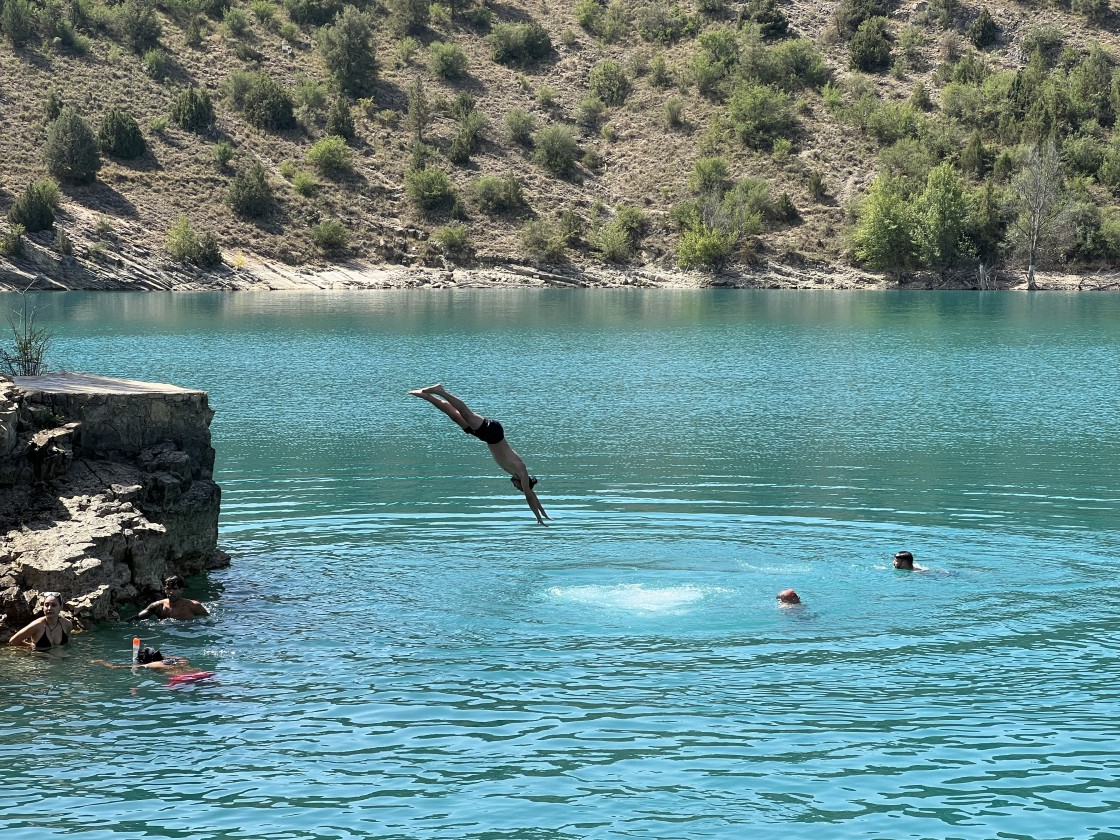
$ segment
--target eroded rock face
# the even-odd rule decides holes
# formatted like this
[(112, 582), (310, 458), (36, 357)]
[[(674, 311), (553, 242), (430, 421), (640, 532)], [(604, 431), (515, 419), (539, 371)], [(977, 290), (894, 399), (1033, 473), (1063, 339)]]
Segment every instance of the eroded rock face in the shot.
[(0, 641), (35, 617), (41, 592), (61, 591), (66, 611), (81, 624), (115, 617), (116, 605), (126, 602), (150, 602), (161, 595), (162, 579), (172, 574), (188, 575), (228, 563), (228, 557), (216, 548), (220, 490), (213, 480), (214, 451), (210, 445), (209, 425), (213, 415), (205, 393), (169, 386), (77, 374), (62, 374), (46, 377), (16, 377), (12, 381), (0, 380), (0, 626)]

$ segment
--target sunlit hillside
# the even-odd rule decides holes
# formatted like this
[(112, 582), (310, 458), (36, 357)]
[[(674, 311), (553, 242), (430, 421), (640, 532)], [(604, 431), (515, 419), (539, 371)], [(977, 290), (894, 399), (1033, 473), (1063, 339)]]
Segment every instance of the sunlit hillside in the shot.
[[(1112, 132), (1119, 99), (1117, 16), (1100, 0), (1073, 0), (1072, 5), (1000, 2), (699, 2), (620, 0), (570, 3), (395, 0), (346, 6), (339, 0), (179, 0), (107, 4), (94, 0), (3, 0), (0, 16), (0, 210), (8, 212), (29, 187), (50, 175), (51, 118), (71, 108), (101, 141), (100, 166), (90, 177), (62, 177), (54, 227), (29, 237), (78, 261), (107, 264), (249, 262), (312, 266), (348, 261), (407, 265), (514, 263), (688, 265), (704, 270), (763, 259), (780, 263), (864, 263), (880, 269), (974, 270), (975, 263), (1012, 264), (1017, 180), (1031, 149), (1051, 143), (1060, 156), (1064, 206), (1046, 258), (1087, 270), (1120, 257), (1120, 222), (1112, 189), (1120, 189), (1120, 143)], [(902, 256), (852, 244), (869, 188), (885, 172), (917, 226)], [(102, 126), (112, 108), (134, 117), (145, 149), (133, 159), (107, 153)], [(946, 163), (960, 194), (947, 230), (929, 172)], [(187, 91), (208, 100), (212, 122), (183, 107)]]

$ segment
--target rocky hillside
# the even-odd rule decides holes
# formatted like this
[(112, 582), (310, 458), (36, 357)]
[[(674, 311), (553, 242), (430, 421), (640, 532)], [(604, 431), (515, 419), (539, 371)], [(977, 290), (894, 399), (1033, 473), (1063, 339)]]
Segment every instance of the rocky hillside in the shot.
[[(1027, 67), (1035, 54), (1048, 83), (1077, 72), (1095, 44), (1119, 54), (1116, 16), (1095, 0), (1073, 0), (1073, 5), (963, 0), (721, 3), (714, 0), (583, 0), (577, 3), (392, 0), (360, 2), (353, 18), (339, 0), (167, 0), (106, 5), (99, 0), (3, 0), (0, 18), (0, 211), (7, 212), (30, 184), (47, 176), (48, 116), (72, 106), (96, 134), (112, 108), (134, 116), (146, 148), (133, 160), (102, 153), (100, 170), (89, 184), (63, 179), (55, 228), (32, 236), (44, 249), (91, 266), (176, 266), (168, 235), (184, 215), (193, 235), (212, 236), (226, 265), (320, 266), (352, 260), (388, 265), (530, 263), (678, 265), (682, 233), (747, 179), (737, 201), (760, 218), (739, 217), (733, 261), (853, 263), (849, 237), (856, 201), (885, 166), (926, 168), (949, 161), (976, 191), (990, 178), (1006, 190), (1031, 130), (988, 124), (958, 102), (972, 90), (983, 101), (987, 79)], [(1098, 172), (1068, 162), (1065, 170), (1107, 234), (1114, 200)], [(1108, 158), (1112, 110), (1052, 131), (1062, 148), (1077, 140)], [(277, 83), (292, 105), (293, 122), (260, 115), (247, 100), (258, 73)], [(273, 199), (263, 210), (231, 207), (230, 188), (259, 161)], [(209, 94), (215, 119), (201, 128), (183, 128), (173, 116), (176, 101), (192, 87)], [(546, 159), (542, 131), (558, 127), (575, 141), (559, 165)], [(357, 19), (368, 28), (368, 52), (339, 55), (344, 26), (353, 38)], [(890, 52), (878, 58), (859, 24), (885, 11), (881, 34)], [(973, 134), (982, 137), (989, 165), (961, 162)], [(1106, 253), (1065, 249), (1088, 266)], [(329, 130), (349, 134), (344, 146), (322, 144)], [(991, 16), (990, 37), (977, 37), (980, 15)], [(926, 161), (914, 165), (914, 144), (929, 147)], [(410, 170), (431, 177), (406, 189)], [(954, 106), (947, 110), (941, 95), (954, 84)], [(1003, 151), (1010, 157), (1001, 173), (993, 163)]]

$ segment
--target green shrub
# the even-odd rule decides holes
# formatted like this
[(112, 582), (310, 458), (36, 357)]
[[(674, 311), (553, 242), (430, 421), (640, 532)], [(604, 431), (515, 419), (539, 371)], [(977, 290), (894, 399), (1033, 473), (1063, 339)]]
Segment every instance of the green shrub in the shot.
[(314, 177), (311, 173), (302, 170), (298, 170), (293, 173), (291, 177), (291, 181), (293, 189), (296, 193), (304, 197), (311, 197), (317, 189), (318, 185)]
[(44, 159), (49, 173), (58, 180), (79, 183), (93, 182), (102, 164), (97, 142), (91, 129), (82, 117), (71, 107), (64, 107), (58, 118), (49, 125), (43, 149)]
[(619, 207), (615, 218), (595, 231), (592, 236), (592, 245), (606, 262), (625, 263), (633, 256), (648, 228), (648, 219), (637, 207), (624, 205)]
[(584, 98), (579, 104), (575, 118), (575, 122), (583, 128), (591, 129), (598, 125), (606, 111), (606, 105), (596, 96), (592, 95)]
[(349, 243), (349, 233), (340, 220), (328, 219), (313, 225), (310, 230), (311, 239), (315, 246), (325, 253), (335, 253), (345, 248)]
[(609, 59), (598, 62), (592, 69), (589, 78), (589, 87), (592, 94), (609, 106), (619, 106), (623, 104), (628, 96), (631, 88), (631, 83), (624, 70), (618, 62)]
[(463, 91), (457, 98), (451, 109), (457, 120), (457, 129), (449, 150), (449, 160), (460, 165), (468, 162), (471, 154), (477, 147), (481, 141), (483, 128), (485, 127), (485, 116), (475, 107), (473, 95)]
[(504, 178), (497, 176), (490, 175), (479, 178), (474, 184), (472, 190), (474, 199), (484, 213), (493, 215), (507, 212), (524, 207), (525, 203), (521, 182), (516, 176), (510, 175)]
[(841, 0), (835, 12), (835, 21), (840, 32), (846, 37), (852, 36), (865, 21), (875, 17), (888, 17), (891, 3), (887, 0)]
[(231, 183), (228, 195), (228, 201), (231, 208), (237, 215), (244, 217), (262, 217), (271, 210), (274, 202), (273, 192), (263, 167), (259, 161), (254, 161), (250, 166), (238, 172)]
[(1071, 5), (1071, 10), (1075, 13), (1085, 16), (1088, 21), (1095, 23), (1099, 23), (1103, 21), (1107, 15), (1110, 9), (1110, 5), (1109, 0), (1072, 0)]
[(430, 10), (430, 0), (387, 0), (386, 4), (389, 14), (389, 24), (392, 31), (399, 35), (420, 31), (428, 23)]
[(605, 262), (621, 264), (628, 262), (633, 255), (634, 248), (625, 232), (611, 223), (600, 228), (593, 233), (591, 239), (591, 244)]
[(422, 169), (411, 169), (405, 173), (405, 186), (406, 194), (422, 212), (429, 213), (450, 208), (454, 202), (454, 193), (450, 179), (446, 172), (436, 166), (427, 166)]
[(579, 0), (572, 12), (578, 25), (589, 33), (598, 35), (604, 13), (604, 7), (596, 0)]
[(687, 181), (689, 189), (697, 193), (716, 192), (722, 194), (729, 173), (726, 161), (723, 157), (716, 156), (699, 159), (695, 162)]
[(438, 77), (450, 80), (458, 80), (467, 75), (468, 61), (465, 51), (458, 44), (435, 41), (428, 48), (428, 65), (431, 72)]
[(806, 89), (820, 90), (830, 79), (831, 74), (822, 54), (809, 39), (791, 39), (778, 44), (769, 51), (769, 81), (787, 91)]
[(420, 47), (419, 41), (415, 38), (411, 36), (404, 36), (398, 40), (395, 49), (395, 54), (396, 62), (398, 67), (404, 67), (409, 65)]
[(725, 265), (736, 251), (739, 237), (736, 232), (723, 230), (714, 225), (700, 222), (682, 231), (678, 248), (678, 265), (683, 268), (695, 268), (718, 269)]
[(163, 28), (155, 14), (154, 4), (143, 0), (127, 0), (123, 4), (114, 7), (112, 13), (113, 27), (119, 39), (135, 53), (141, 55), (157, 45)]
[(150, 77), (158, 81), (162, 81), (169, 75), (171, 68), (171, 61), (166, 51), (160, 47), (156, 47), (145, 52), (142, 61), (146, 74)]
[(173, 259), (180, 262), (189, 262), (204, 269), (222, 264), (222, 257), (216, 238), (207, 231), (200, 236), (196, 235), (186, 215), (181, 215), (168, 231), (166, 247)]
[(373, 27), (368, 15), (358, 11), (353, 5), (346, 5), (332, 25), (324, 26), (318, 33), (317, 39), (319, 50), (327, 70), (343, 92), (355, 96), (365, 95), (371, 88), (376, 76), (377, 67), (373, 37)]
[(17, 49), (23, 46), (31, 36), (34, 29), (34, 8), (28, 0), (8, 0), (0, 6), (0, 27), (11, 44)]
[(769, 38), (777, 38), (784, 37), (788, 31), (789, 21), (778, 5), (777, 0), (749, 0), (747, 7), (747, 18), (758, 26), (762, 35)]
[(284, 5), (291, 21), (297, 24), (321, 26), (332, 20), (343, 8), (344, 0), (284, 0)]
[(55, 87), (49, 88), (43, 104), (43, 110), (45, 121), (49, 123), (56, 119), (60, 114), (64, 105), (59, 92)]
[(19, 224), (10, 224), (9, 229), (0, 234), (0, 256), (17, 256), (21, 254), (23, 250), (23, 237), (25, 233), (24, 227)]
[(679, 96), (674, 96), (665, 102), (664, 110), (665, 120), (668, 127), (675, 128), (683, 125), (683, 99)]
[(656, 52), (651, 58), (648, 73), (650, 84), (658, 88), (666, 88), (673, 84), (673, 75), (668, 66), (667, 61), (662, 53)]
[(215, 146), (212, 152), (212, 159), (218, 169), (224, 169), (234, 157), (234, 147), (228, 140), (220, 140)]
[(174, 122), (185, 130), (200, 133), (208, 130), (214, 124), (214, 108), (209, 94), (205, 89), (198, 87), (189, 87), (178, 94), (171, 104), (170, 117)]
[(114, 106), (105, 114), (98, 131), (98, 141), (101, 151), (110, 156), (122, 159), (134, 159), (145, 153), (145, 143), (138, 124), (134, 117), (123, 109)]
[(265, 73), (246, 73), (248, 83), (241, 95), (235, 98), (235, 103), (242, 111), (247, 122), (259, 128), (269, 130), (283, 130), (292, 128), (296, 125), (293, 102), (285, 87)]
[(849, 64), (854, 69), (871, 72), (888, 68), (890, 61), (890, 45), (888, 23), (885, 18), (875, 17), (862, 22), (850, 42)]
[(785, 93), (770, 86), (747, 81), (739, 83), (729, 99), (728, 112), (734, 133), (745, 145), (760, 149), (771, 148), (775, 139), (792, 133), (796, 125), (789, 96)]
[(647, 42), (665, 44), (672, 44), (687, 35), (695, 34), (699, 26), (699, 22), (689, 17), (685, 11), (676, 3), (670, 4), (660, 0), (653, 1), (638, 9), (635, 18), (635, 26), (641, 38)]
[(13, 225), (21, 225), (26, 232), (33, 233), (53, 228), (55, 220), (55, 212), (60, 204), (60, 196), (58, 184), (52, 179), (41, 179), (29, 185), (13, 204), (8, 213), (8, 220)]
[(506, 113), (505, 124), (508, 136), (511, 141), (523, 146), (530, 146), (532, 142), (532, 136), (536, 129), (536, 122), (534, 117), (524, 109), (515, 108)]
[(820, 171), (814, 169), (807, 172), (806, 177), (806, 187), (811, 197), (818, 202), (822, 202), (826, 199), (828, 195), (823, 176)]
[(253, 0), (250, 4), (250, 11), (265, 28), (270, 30), (274, 28), (277, 7), (269, 0)]
[(576, 161), (579, 155), (579, 147), (569, 128), (561, 125), (550, 125), (538, 131), (534, 138), (534, 161), (543, 166), (555, 175), (562, 178), (569, 178), (574, 174)]
[(313, 144), (306, 154), (307, 160), (318, 169), (320, 173), (326, 177), (338, 178), (350, 174), (352, 170), (351, 152), (343, 137), (333, 136), (327, 136)]
[(467, 228), (462, 224), (454, 222), (436, 230), (433, 234), (433, 239), (444, 252), (454, 255), (461, 255), (468, 254), (470, 250), (469, 235)]
[(352, 141), (355, 136), (355, 125), (351, 113), (349, 102), (344, 97), (337, 97), (333, 101), (326, 118), (325, 127), (325, 135), (341, 137), (347, 141)]
[(241, 8), (232, 6), (225, 10), (223, 18), (223, 25), (228, 34), (235, 38), (240, 38), (248, 31), (250, 24), (248, 16)]
[(969, 27), (966, 37), (978, 48), (983, 48), (995, 42), (997, 35), (997, 26), (986, 6), (981, 8), (979, 14)]
[(527, 255), (534, 259), (549, 263), (559, 263), (565, 259), (566, 251), (566, 243), (554, 225), (545, 220), (535, 220), (527, 223), (522, 229), (521, 236), (522, 246)]
[(498, 64), (522, 66), (534, 63), (552, 52), (551, 40), (543, 27), (535, 22), (520, 24), (498, 24), (485, 39), (490, 47), (493, 60)]

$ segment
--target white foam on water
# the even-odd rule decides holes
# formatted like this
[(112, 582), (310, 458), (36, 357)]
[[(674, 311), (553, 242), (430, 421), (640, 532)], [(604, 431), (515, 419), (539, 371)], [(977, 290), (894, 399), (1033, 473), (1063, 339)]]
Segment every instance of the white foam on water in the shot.
[(641, 584), (617, 584), (613, 585), (587, 585), (567, 587), (552, 587), (548, 591), (552, 597), (590, 606), (636, 612), (663, 613), (681, 612), (700, 601), (708, 594), (716, 590), (689, 585), (655, 588), (648, 588)]

